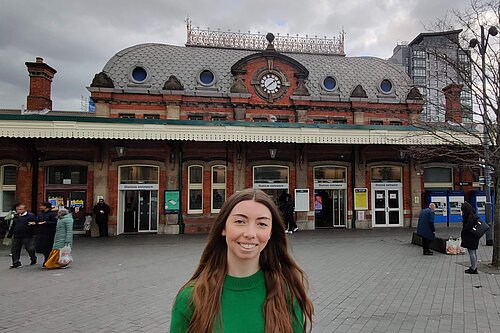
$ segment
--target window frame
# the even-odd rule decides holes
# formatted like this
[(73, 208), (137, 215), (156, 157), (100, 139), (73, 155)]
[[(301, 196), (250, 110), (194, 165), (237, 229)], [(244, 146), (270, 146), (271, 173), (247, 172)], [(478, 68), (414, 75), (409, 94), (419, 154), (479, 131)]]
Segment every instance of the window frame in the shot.
[[(187, 214), (202, 214), (203, 212), (203, 182), (204, 168), (202, 165), (198, 164), (194, 164), (187, 167), (187, 177), (188, 189), (187, 196), (188, 194), (187, 203)], [(192, 209), (191, 206), (191, 201), (190, 199), (192, 190), (201, 191), (201, 205), (200, 209)], [(201, 170), (201, 182), (199, 183), (192, 183), (191, 180), (191, 169), (193, 168), (200, 168)]]
[[(4, 201), (4, 192), (14, 192), (14, 198), (16, 198), (17, 188), (17, 180), (18, 166), (13, 164), (3, 164), (5, 165), (0, 165), (0, 216), (4, 216), (10, 211), (12, 207), (3, 207)], [(13, 167), (15, 168), (16, 176), (16, 180), (15, 184), (7, 185), (4, 184), (4, 180), (5, 170), (6, 167)]]
[[(224, 195), (222, 198), (222, 203), (226, 200), (227, 194), (227, 167), (224, 165), (218, 164), (211, 166), (211, 213), (219, 213), (220, 209), (221, 208), (214, 208), (214, 203), (215, 199), (214, 194), (214, 190), (224, 190)], [(224, 183), (215, 183), (214, 180), (214, 169), (217, 168), (222, 168), (224, 171)]]

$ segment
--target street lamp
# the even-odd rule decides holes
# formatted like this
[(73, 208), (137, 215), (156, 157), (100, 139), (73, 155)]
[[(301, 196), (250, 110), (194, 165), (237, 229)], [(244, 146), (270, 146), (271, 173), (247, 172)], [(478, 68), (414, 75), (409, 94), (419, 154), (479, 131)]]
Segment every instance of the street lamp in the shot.
[[(487, 105), (486, 101), (487, 97), (486, 84), (486, 71), (485, 62), (486, 48), (487, 50), (489, 36), (495, 36), (499, 33), (496, 27), (492, 26), (488, 29), (488, 33), (485, 37), (485, 28), (482, 24), (480, 27), (481, 31), (481, 40), (479, 41), (475, 38), (471, 39), (469, 43), (470, 48), (478, 47), (479, 52), (481, 56), (482, 92), (483, 116), (483, 142), (485, 166), (484, 165), (485, 181), (485, 186), (486, 200), (485, 207), (486, 223), (492, 227), (492, 210), (491, 191), (490, 186), (491, 178), (489, 160), (489, 140), (488, 129), (486, 125), (486, 112)], [(490, 227), (486, 234), (486, 245), (493, 246), (492, 232)]]

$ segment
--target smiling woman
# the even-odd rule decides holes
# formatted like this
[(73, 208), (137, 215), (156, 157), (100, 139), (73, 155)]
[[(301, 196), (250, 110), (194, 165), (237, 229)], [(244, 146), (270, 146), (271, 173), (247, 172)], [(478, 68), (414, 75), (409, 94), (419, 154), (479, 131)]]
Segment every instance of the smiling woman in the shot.
[(283, 221), (280, 213), (273, 200), (261, 190), (247, 189), (234, 194), (225, 201), (210, 232), (208, 242), (201, 257), (199, 265), (192, 277), (179, 292), (173, 305), (170, 332), (278, 332), (285, 333), (310, 331), (313, 313), (313, 305), (307, 295), (308, 284), (303, 271), (289, 254)]

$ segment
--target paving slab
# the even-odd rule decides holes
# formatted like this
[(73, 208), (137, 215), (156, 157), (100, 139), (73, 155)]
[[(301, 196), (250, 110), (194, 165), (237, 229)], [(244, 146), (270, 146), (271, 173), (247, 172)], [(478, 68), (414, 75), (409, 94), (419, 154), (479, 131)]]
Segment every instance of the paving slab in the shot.
[[(491, 259), (492, 247), (485, 247), (483, 238), (478, 253), (481, 263), (478, 276), (463, 274), (469, 262), (468, 255), (448, 255), (437, 253), (432, 256), (423, 256), (420, 246), (410, 244), (414, 227), (364, 230), (328, 230), (300, 231), (288, 237), (292, 253), (307, 273), (310, 281), (310, 296), (315, 306), (314, 332), (465, 332), (500, 332), (500, 275), (497, 269), (482, 269)], [(30, 267), (27, 252), (22, 252), (23, 267), (9, 270), (11, 262), (8, 247), (0, 246), (0, 332), (168, 332), (172, 302), (179, 288), (193, 272), (206, 240), (206, 235), (123, 235), (107, 239), (75, 237), (74, 262), (68, 269), (42, 270), (40, 265)], [(438, 225), (436, 233), (442, 237), (459, 236), (459, 226)]]

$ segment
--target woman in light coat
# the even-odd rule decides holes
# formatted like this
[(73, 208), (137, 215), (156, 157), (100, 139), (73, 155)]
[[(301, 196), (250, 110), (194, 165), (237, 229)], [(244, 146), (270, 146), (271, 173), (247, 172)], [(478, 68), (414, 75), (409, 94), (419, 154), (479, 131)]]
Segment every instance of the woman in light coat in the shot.
[(50, 269), (59, 268), (67, 266), (69, 264), (62, 264), (58, 263), (60, 256), (60, 250), (65, 246), (70, 246), (72, 249), (73, 235), (73, 218), (71, 213), (65, 208), (60, 208), (57, 214), (58, 218), (56, 227), (56, 231), (54, 239), (54, 243), (49, 258), (45, 264), (45, 268)]

